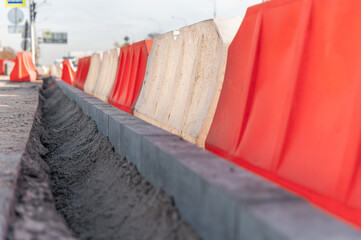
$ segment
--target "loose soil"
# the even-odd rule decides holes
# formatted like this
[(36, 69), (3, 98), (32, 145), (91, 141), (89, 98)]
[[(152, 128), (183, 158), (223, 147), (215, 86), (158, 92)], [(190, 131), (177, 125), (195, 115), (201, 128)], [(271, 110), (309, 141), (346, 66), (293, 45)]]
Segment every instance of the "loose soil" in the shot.
[[(14, 219), (9, 232), (8, 239), (19, 239), (16, 234), (22, 225), (21, 220), (26, 216), (28, 211), (34, 214), (41, 213), (35, 221), (30, 221), (26, 227), (39, 229), (37, 239), (70, 239), (74, 237), (80, 239), (132, 239), (136, 240), (145, 239), (200, 239), (197, 235), (180, 217), (171, 197), (158, 189), (154, 189), (138, 172), (135, 166), (127, 161), (124, 157), (117, 154), (107, 138), (98, 133), (95, 122), (85, 115), (76, 103), (70, 101), (56, 85), (52, 85), (51, 79), (47, 79), (43, 81), (45, 89), (40, 90), (39, 105), (24, 156), (22, 174), (18, 189), (18, 202), (15, 207)], [(28, 231), (22, 234), (29, 234)]]

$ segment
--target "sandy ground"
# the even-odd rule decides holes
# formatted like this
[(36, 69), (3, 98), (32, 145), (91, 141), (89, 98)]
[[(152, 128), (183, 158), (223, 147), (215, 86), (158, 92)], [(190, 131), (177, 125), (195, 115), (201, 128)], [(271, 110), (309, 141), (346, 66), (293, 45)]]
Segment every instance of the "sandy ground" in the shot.
[(6, 234), (8, 225), (8, 220), (13, 204), (15, 196), (15, 189), (20, 167), (20, 160), (25, 148), (26, 143), (32, 124), (38, 100), (38, 90), (40, 86), (41, 82), (33, 83), (18, 83), (10, 82), (8, 77), (0, 76), (0, 239), (4, 238)]
[(38, 93), (41, 86), (41, 82), (9, 82), (7, 77), (0, 77), (0, 148), (1, 152), (0, 163), (0, 205), (5, 208), (0, 214), (3, 219), (4, 227), (0, 238), (13, 239), (69, 239), (71, 233), (68, 229), (63, 219), (56, 211), (50, 188), (50, 183), (48, 175), (41, 170), (37, 161), (38, 153), (42, 151), (32, 147), (34, 144), (28, 144), (37, 140), (34, 136), (30, 136), (30, 140), (27, 145), (27, 142), (38, 103)]
[(25, 153), (22, 159), (22, 168), (17, 191), (17, 202), (14, 208), (13, 220), (10, 225), (7, 239), (130, 239), (138, 240), (145, 239), (200, 239), (197, 235), (180, 217), (171, 197), (158, 189), (154, 189), (138, 172), (135, 166), (130, 163), (123, 157), (114, 152), (113, 148), (107, 138), (98, 133), (95, 122), (85, 115), (75, 103), (68, 100), (56, 85), (47, 90), (42, 90), (39, 99), (39, 105)]
[(41, 83), (19, 83), (9, 82), (7, 78), (2, 76), (0, 79), (0, 146), (1, 154), (5, 154), (8, 155), (14, 153), (22, 153), (25, 147), (29, 132), (37, 105), (38, 95), (38, 90)]

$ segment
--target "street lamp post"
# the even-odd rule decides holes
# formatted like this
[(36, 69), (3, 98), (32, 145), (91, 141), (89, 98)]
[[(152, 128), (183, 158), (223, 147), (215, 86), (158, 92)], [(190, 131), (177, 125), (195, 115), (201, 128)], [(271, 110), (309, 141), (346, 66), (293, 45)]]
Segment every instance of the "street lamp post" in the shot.
[(29, 4), (30, 14), (30, 20), (31, 38), (31, 47), (32, 57), (35, 64), (37, 58), (36, 55), (38, 47), (36, 35), (36, 30), (35, 23), (37, 12), (36, 10), (41, 6), (46, 3), (47, 3), (47, 0), (44, 0), (38, 4), (34, 1), (36, 0), (29, 0), (30, 6)]
[(36, 4), (34, 0), (30, 0), (30, 7), (29, 5), (30, 11), (30, 20), (31, 38), (31, 49), (33, 62), (35, 63), (36, 50), (36, 46), (35, 23), (36, 13), (35, 8), (36, 10)]

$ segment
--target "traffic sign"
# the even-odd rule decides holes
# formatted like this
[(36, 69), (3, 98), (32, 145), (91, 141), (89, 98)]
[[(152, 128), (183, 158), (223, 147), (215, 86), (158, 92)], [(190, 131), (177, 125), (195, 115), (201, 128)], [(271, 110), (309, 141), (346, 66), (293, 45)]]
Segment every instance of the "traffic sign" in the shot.
[(43, 32), (43, 37), (47, 39), (51, 39), (52, 38), (52, 34), (51, 31), (47, 30)]
[(24, 19), (24, 13), (18, 8), (15, 8), (11, 9), (8, 13), (8, 20), (12, 23), (16, 24), (21, 23)]
[(5, 0), (5, 7), (26, 7), (26, 0)]
[(8, 28), (8, 32), (11, 33), (24, 33), (25, 31), (25, 26), (23, 25), (9, 25)]
[(56, 33), (48, 31), (44, 31), (43, 34), (43, 43), (46, 44), (67, 44), (67, 33), (63, 32)]

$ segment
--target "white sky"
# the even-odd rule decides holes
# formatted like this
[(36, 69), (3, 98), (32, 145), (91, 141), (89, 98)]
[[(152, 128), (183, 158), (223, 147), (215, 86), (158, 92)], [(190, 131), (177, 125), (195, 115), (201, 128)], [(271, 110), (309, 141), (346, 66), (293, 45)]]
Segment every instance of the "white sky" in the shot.
[[(213, 18), (213, 0), (131, 0), (127, 1), (123, 0), (47, 0), (47, 2), (38, 8), (37, 20), (37, 32), (38, 36), (42, 36), (42, 30), (48, 30), (55, 32), (68, 32), (68, 45), (52, 44), (40, 44), (41, 54), (40, 63), (46, 65), (50, 64), (55, 59), (63, 56), (67, 56), (69, 51), (83, 51), (87, 50), (102, 51), (113, 48), (115, 40), (122, 43), (124, 37), (128, 34), (131, 42), (140, 41), (147, 38), (148, 33), (161, 31), (162, 33), (177, 29), (184, 26), (184, 18), (188, 25), (208, 19)], [(243, 17), (248, 7), (260, 3), (262, 0), (216, 0), (217, 17), (222, 18), (235, 17), (233, 16)], [(5, 46), (9, 46), (18, 51), (20, 50), (21, 34), (9, 34), (7, 28), (10, 23), (7, 18), (7, 14), (10, 9), (5, 7), (4, 1), (1, 1), (0, 8), (0, 40)], [(28, 19), (29, 11), (28, 7), (22, 9), (25, 14), (25, 18)], [(42, 0), (36, 0), (39, 4)], [(173, 20), (172, 16), (178, 18)]]

